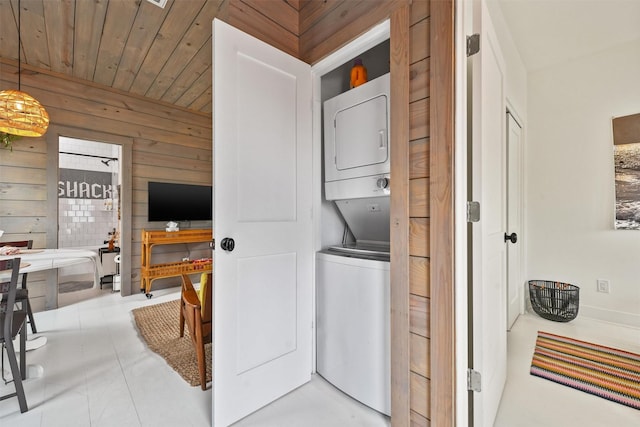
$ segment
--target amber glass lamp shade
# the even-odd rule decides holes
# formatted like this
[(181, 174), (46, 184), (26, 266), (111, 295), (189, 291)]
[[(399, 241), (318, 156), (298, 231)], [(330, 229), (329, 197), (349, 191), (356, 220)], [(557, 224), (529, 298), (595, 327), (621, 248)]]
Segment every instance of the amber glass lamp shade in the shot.
[(4, 90), (0, 92), (0, 132), (3, 132), (14, 135), (30, 137), (38, 137), (43, 135), (46, 131), (49, 124), (49, 118), (48, 114), (44, 108), (36, 99), (24, 92), (15, 90)]

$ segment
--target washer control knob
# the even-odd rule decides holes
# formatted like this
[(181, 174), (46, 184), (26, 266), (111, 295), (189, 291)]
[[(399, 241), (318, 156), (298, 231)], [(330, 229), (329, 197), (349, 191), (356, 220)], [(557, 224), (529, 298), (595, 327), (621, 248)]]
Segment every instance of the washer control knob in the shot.
[(385, 177), (380, 177), (382, 178), (378, 178), (376, 184), (379, 189), (388, 189), (389, 187), (389, 178)]

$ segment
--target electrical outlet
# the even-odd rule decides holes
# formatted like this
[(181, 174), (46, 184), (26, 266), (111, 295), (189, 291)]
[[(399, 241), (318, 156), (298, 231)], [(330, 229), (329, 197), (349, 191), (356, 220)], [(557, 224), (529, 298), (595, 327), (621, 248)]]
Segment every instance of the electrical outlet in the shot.
[(609, 280), (599, 279), (597, 281), (597, 291), (603, 293), (610, 293), (610, 284)]

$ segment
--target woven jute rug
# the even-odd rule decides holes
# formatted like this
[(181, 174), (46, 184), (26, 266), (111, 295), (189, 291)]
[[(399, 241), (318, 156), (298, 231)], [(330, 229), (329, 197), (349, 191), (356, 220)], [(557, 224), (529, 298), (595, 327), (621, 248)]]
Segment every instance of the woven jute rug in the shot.
[[(184, 337), (179, 338), (179, 299), (132, 310), (137, 327), (144, 341), (150, 349), (165, 359), (168, 364), (192, 386), (200, 386), (200, 381), (196, 354), (186, 325)], [(206, 378), (209, 383), (212, 378), (211, 366), (212, 354), (212, 344), (205, 344), (205, 354), (207, 370)]]
[(533, 375), (604, 398), (640, 410), (640, 355), (633, 353), (561, 336), (539, 331), (530, 372)]

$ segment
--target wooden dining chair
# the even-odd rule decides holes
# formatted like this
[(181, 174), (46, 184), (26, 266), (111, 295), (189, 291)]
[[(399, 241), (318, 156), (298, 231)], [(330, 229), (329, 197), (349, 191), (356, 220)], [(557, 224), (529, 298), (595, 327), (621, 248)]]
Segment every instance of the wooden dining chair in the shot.
[(212, 273), (203, 273), (201, 277), (200, 292), (198, 293), (194, 288), (189, 276), (185, 274), (182, 275), (182, 285), (180, 311), (180, 337), (184, 337), (184, 327), (186, 323), (196, 352), (201, 385), (202, 390), (206, 390), (206, 377), (205, 344), (211, 343), (212, 337)]
[[(28, 411), (26, 399), (22, 382), (23, 376), (19, 367), (13, 341), (19, 333), (23, 329), (26, 318), (26, 310), (16, 310), (16, 301), (17, 286), (20, 263), (20, 258), (7, 259), (0, 260), (0, 271), (11, 271), (11, 277), (9, 281), (4, 281), (0, 280), (0, 292), (3, 298), (0, 302), (0, 342), (2, 345), (2, 352), (6, 349), (12, 375), (12, 380), (15, 387), (15, 392), (0, 397), (0, 401), (17, 396), (21, 413)], [(24, 333), (21, 336), (21, 352), (25, 353), (24, 344)], [(0, 354), (2, 357), (2, 369), (4, 377), (4, 354)], [(24, 370), (24, 363), (21, 368)]]
[[(30, 325), (33, 334), (37, 334), (37, 331), (32, 310), (28, 296), (27, 283), (27, 273), (22, 273), (22, 277), (21, 288), (18, 288), (16, 296), (17, 301), (21, 302), (26, 300), (26, 307), (28, 315), (28, 322)], [(0, 247), (5, 246), (10, 246), (20, 248), (31, 249), (33, 244), (33, 240), (24, 240), (22, 241), (0, 242)]]

